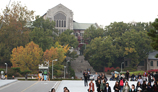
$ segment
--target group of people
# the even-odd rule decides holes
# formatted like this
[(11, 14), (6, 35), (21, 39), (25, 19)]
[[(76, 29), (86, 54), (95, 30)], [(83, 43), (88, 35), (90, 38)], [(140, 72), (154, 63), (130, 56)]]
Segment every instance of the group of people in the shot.
[[(97, 92), (112, 92), (113, 89), (114, 91), (115, 92), (158, 92), (158, 88), (157, 81), (158, 81), (155, 76), (156, 74), (157, 73), (153, 74), (151, 73), (147, 74), (146, 71), (143, 75), (139, 74), (137, 77), (139, 78), (134, 81), (137, 81), (137, 84), (136, 85), (132, 84), (130, 88), (128, 81), (129, 81), (129, 71), (127, 71), (125, 75), (122, 74), (116, 81), (114, 86), (113, 87), (113, 88), (110, 87), (108, 81), (107, 83), (107, 79), (105, 75), (105, 74), (102, 73), (98, 75), (97, 72), (94, 76), (96, 77), (94, 79), (96, 84)], [(88, 92), (94, 92), (94, 87), (95, 89), (93, 81), (91, 80), (90, 84), (89, 82), (89, 87)], [(154, 82), (152, 86), (151, 82)], [(131, 79), (132, 81), (132, 76)], [(96, 78), (97, 76), (97, 80)]]

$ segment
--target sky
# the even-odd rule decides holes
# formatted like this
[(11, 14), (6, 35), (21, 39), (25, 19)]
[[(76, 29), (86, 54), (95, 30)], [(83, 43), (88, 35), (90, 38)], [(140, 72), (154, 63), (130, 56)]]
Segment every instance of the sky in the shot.
[[(73, 11), (74, 15), (73, 17), (74, 21), (81, 23), (98, 23), (98, 25), (107, 26), (114, 22), (122, 22), (122, 21), (126, 23), (131, 22), (152, 22), (156, 19), (154, 18), (158, 18), (158, 0), (11, 0), (11, 3), (15, 1), (21, 1), (21, 4), (27, 6), (29, 10), (33, 10), (35, 11), (35, 15), (39, 15), (41, 16), (44, 14), (50, 9), (61, 3), (62, 4), (68, 8)], [(0, 13), (1, 13), (3, 9), (7, 6), (10, 0), (0, 0)]]

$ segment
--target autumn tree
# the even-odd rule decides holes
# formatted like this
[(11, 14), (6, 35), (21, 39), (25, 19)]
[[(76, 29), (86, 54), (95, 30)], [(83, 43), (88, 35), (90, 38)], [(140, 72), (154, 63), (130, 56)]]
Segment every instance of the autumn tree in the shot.
[[(9, 66), (11, 66), (10, 60), (10, 56), (12, 49), (18, 46), (25, 46), (29, 41), (29, 28), (26, 27), (27, 22), (32, 20), (34, 18), (33, 14), (34, 16), (34, 11), (32, 11), (28, 10), (26, 6), (22, 6), (20, 2), (13, 2), (10, 8), (7, 7), (4, 11), (3, 10), (3, 15), (0, 15), (0, 22), (4, 21), (3, 22), (3, 24), (0, 30), (0, 63), (3, 63), (4, 65), (4, 62), (8, 63)], [(7, 9), (8, 12), (5, 13), (6, 9)]]
[(50, 49), (45, 51), (43, 57), (43, 58), (45, 61), (49, 61), (50, 64), (49, 64), (51, 67), (52, 63), (53, 60), (57, 59), (57, 61), (55, 62), (53, 62), (54, 64), (54, 71), (57, 76), (59, 76), (61, 74), (61, 70), (63, 70), (63, 66), (64, 68), (63, 63), (66, 57), (66, 53), (68, 52), (69, 48), (69, 46), (67, 45), (64, 46), (60, 45), (57, 41), (55, 44), (55, 47), (51, 47)]
[(19, 67), (21, 71), (23, 71), (28, 70), (33, 72), (37, 72), (38, 68), (38, 64), (42, 64), (43, 62), (43, 56), (42, 58), (43, 52), (41, 48), (39, 48), (39, 46), (32, 41), (25, 46), (26, 47), (21, 46), (13, 49), (12, 52), (10, 61), (11, 61), (13, 66), (11, 67)]

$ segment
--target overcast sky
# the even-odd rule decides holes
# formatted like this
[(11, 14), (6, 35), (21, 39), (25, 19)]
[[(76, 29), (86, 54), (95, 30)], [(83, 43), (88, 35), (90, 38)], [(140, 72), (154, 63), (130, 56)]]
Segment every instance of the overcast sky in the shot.
[[(74, 19), (76, 22), (85, 23), (98, 23), (99, 25), (103, 25), (105, 26), (110, 24), (110, 23), (115, 21), (118, 22), (122, 21), (127, 23), (128, 22), (133, 22), (131, 21), (140, 22), (149, 22), (149, 21), (153, 22), (158, 16), (158, 0), (11, 0), (11, 2), (16, 1), (21, 1), (22, 4), (27, 6), (29, 10), (33, 10), (35, 11), (35, 15), (39, 15), (42, 16), (45, 12), (46, 14), (47, 10), (52, 8), (61, 3), (62, 4), (68, 8), (73, 11), (74, 15)], [(8, 6), (9, 1), (10, 0), (0, 0), (0, 12), (4, 9), (7, 4)]]

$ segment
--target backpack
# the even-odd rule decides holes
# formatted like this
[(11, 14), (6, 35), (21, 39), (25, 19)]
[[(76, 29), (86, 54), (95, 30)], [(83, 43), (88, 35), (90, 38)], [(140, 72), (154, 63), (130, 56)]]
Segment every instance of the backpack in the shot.
[(123, 86), (123, 80), (124, 79), (120, 80), (120, 86)]

